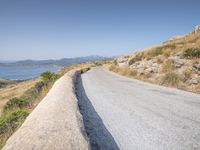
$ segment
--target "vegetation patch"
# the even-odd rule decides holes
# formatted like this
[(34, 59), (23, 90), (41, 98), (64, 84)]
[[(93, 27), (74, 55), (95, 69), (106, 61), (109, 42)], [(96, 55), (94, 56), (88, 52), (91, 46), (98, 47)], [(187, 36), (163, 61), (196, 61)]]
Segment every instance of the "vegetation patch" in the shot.
[(41, 73), (42, 81), (37, 82), (35, 85), (26, 91), (24, 93), (22, 96), (18, 97), (11, 98), (5, 105), (3, 109), (3, 115), (0, 119), (0, 148), (2, 148), (8, 138), (14, 133), (16, 129), (20, 127), (20, 126), (28, 115), (28, 111), (31, 111), (36, 105), (34, 104), (38, 103), (35, 101), (39, 100), (38, 101), (42, 99), (45, 93), (47, 93), (50, 88), (53, 84), (59, 77), (57, 74), (50, 72), (44, 72), (42, 75)]
[(144, 56), (144, 52), (141, 52), (137, 54), (136, 53), (135, 58), (134, 56), (131, 60), (130, 58), (129, 65), (131, 65), (135, 63), (135, 62), (140, 61), (145, 58)]
[(46, 82), (54, 81), (58, 79), (58, 75), (52, 72), (48, 71), (45, 72), (41, 74), (42, 78), (43, 81)]
[(183, 56), (186, 58), (200, 58), (200, 48), (189, 48), (185, 50)]
[(0, 148), (2, 148), (4, 144), (9, 137), (9, 136), (13, 134), (12, 133), (16, 131), (17, 128), (21, 125), (28, 115), (29, 113), (25, 110), (20, 110), (22, 109), (11, 112), (4, 116), (0, 118)]
[(163, 53), (162, 48), (163, 47), (157, 47), (155, 48), (154, 48), (150, 50), (147, 52), (147, 56), (148, 58), (152, 58), (162, 54)]
[(161, 81), (161, 85), (162, 84), (173, 86), (178, 86), (180, 80), (178, 74), (177, 74), (174, 72), (170, 72), (166, 73), (163, 77)]
[(122, 75), (130, 77), (134, 77), (137, 76), (137, 70), (133, 70), (127, 67), (119, 67), (113, 64), (109, 67), (109, 70), (113, 71)]
[(174, 60), (168, 60), (163, 64), (162, 69), (162, 71), (163, 73), (167, 73), (173, 71), (175, 69), (175, 65), (173, 61)]
[(4, 110), (5, 112), (10, 111), (16, 109), (22, 109), (24, 107), (28, 106), (30, 102), (29, 103), (29, 98), (24, 96), (20, 96), (22, 97), (15, 97), (9, 100), (4, 107)]

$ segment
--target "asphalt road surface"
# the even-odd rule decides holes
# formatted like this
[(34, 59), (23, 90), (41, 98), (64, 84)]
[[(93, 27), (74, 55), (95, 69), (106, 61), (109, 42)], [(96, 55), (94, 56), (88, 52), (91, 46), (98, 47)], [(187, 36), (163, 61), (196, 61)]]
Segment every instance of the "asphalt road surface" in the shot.
[(169, 88), (151, 84), (140, 81), (127, 78), (105, 70), (101, 68), (94, 68), (80, 76), (77, 85), (77, 93), (80, 110), (83, 116), (84, 123), (87, 134), (90, 140), (91, 149), (111, 149), (134, 150), (200, 150), (200, 95), (187, 92), (172, 88)]

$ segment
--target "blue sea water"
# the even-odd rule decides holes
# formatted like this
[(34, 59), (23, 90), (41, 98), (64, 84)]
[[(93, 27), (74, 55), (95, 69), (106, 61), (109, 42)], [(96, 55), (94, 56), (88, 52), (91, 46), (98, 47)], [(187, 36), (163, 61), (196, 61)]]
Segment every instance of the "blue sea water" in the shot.
[(17, 80), (21, 80), (30, 79), (38, 76), (42, 74), (43, 72), (48, 71), (55, 72), (61, 69), (61, 67), (57, 66), (50, 65), (48, 66), (0, 66), (0, 78), (12, 79)]

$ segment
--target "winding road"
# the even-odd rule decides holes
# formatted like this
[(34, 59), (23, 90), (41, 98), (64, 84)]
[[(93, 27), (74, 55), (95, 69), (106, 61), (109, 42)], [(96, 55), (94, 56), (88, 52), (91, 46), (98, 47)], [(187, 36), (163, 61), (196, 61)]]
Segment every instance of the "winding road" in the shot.
[(93, 68), (79, 77), (77, 84), (77, 94), (80, 111), (83, 116), (84, 123), (87, 134), (90, 140), (91, 149), (111, 149), (134, 150), (200, 150), (200, 95), (187, 92), (172, 88), (169, 88), (151, 84), (140, 81), (127, 78), (105, 70), (99, 67)]

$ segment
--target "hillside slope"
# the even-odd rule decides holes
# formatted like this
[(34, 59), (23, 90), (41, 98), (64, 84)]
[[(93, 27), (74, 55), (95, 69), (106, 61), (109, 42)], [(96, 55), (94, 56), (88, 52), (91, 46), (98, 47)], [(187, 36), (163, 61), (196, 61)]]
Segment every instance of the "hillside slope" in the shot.
[(138, 51), (132, 54), (126, 55), (116, 59), (110, 67), (110, 70), (139, 79), (147, 81), (152, 83), (161, 84), (167, 86), (175, 87), (181, 89), (193, 92), (200, 93), (200, 26), (197, 26), (192, 32), (183, 36), (177, 36), (169, 40), (164, 42), (160, 45), (155, 46), (147, 49)]

